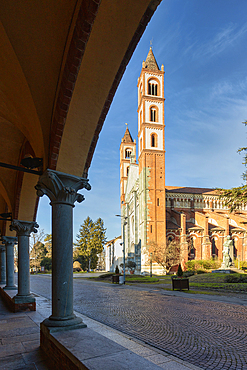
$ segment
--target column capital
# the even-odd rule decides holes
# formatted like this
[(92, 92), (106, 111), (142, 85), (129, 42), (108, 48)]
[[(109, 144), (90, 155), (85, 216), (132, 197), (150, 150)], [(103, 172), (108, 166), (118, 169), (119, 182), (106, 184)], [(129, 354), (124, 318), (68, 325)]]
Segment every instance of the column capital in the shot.
[(10, 227), (10, 231), (16, 231), (18, 236), (30, 236), (31, 232), (37, 233), (37, 228), (40, 226), (36, 223), (38, 222), (33, 222), (17, 220), (12, 220)]
[(84, 188), (90, 191), (91, 187), (89, 183), (88, 184), (88, 179), (82, 178), (68, 174), (48, 169), (40, 176), (38, 183), (35, 187), (38, 197), (42, 197), (43, 195), (47, 195), (51, 201), (51, 205), (58, 203), (62, 204), (66, 204), (74, 206), (75, 201), (81, 203), (85, 199), (83, 195), (77, 193), (78, 190)]
[(4, 245), (5, 243), (5, 246), (10, 244), (14, 245), (13, 244), (17, 243), (17, 237), (6, 236), (2, 236), (1, 239)]

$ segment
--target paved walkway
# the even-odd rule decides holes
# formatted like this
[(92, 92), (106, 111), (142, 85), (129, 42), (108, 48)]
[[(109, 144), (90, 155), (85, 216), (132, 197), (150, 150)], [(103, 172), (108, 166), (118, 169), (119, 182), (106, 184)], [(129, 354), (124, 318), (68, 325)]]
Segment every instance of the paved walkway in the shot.
[[(122, 331), (128, 336), (134, 337), (152, 346), (183, 360), (191, 363), (204, 369), (241, 370), (247, 369), (247, 305), (246, 294), (234, 294), (225, 296), (201, 294), (192, 294), (183, 292), (158, 289), (155, 285), (121, 286), (75, 278), (74, 283), (74, 307), (76, 311), (113, 328)], [(51, 284), (50, 277), (35, 276), (31, 280), (32, 289), (49, 298), (50, 294), (49, 288)]]
[[(6, 309), (0, 299), (0, 370), (49, 370), (48, 364), (46, 359), (39, 349), (39, 326), (40, 322), (51, 314), (51, 301), (44, 297), (36, 295), (37, 305), (37, 312), (11, 313)], [(107, 326), (99, 323), (87, 317), (77, 313), (83, 320), (91, 330), (108, 339), (118, 344), (122, 349), (114, 356), (111, 359), (113, 367), (105, 367), (104, 363), (107, 357), (99, 356), (97, 369), (105, 369), (109, 370), (114, 369), (132, 369), (159, 370), (163, 369), (168, 370), (200, 370), (200, 368), (179, 359), (169, 354), (154, 348), (146, 344)], [(66, 341), (66, 331), (61, 335), (61, 340)], [(93, 370), (96, 367), (90, 367), (90, 359), (88, 362), (88, 368)], [(139, 366), (135, 367), (135, 361), (138, 359)]]
[[(46, 359), (39, 350), (40, 336), (39, 324), (43, 319), (42, 315), (38, 312), (16, 313), (10, 313), (0, 298), (0, 369), (3, 370), (48, 370)], [(43, 308), (45, 309), (44, 301), (41, 299)], [(41, 302), (37, 304), (39, 306)]]

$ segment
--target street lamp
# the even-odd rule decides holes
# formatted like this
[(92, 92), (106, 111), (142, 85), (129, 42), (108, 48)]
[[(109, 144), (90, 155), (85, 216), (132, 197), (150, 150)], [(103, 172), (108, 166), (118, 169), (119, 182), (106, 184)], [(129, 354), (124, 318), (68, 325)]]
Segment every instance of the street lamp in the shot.
[(127, 222), (126, 221), (128, 217), (123, 216), (119, 215), (115, 215), (115, 216), (120, 217), (124, 219), (123, 226), (123, 243), (122, 241), (123, 249), (123, 284), (125, 284), (125, 225), (127, 225)]
[(150, 253), (150, 277), (152, 277), (152, 253)]

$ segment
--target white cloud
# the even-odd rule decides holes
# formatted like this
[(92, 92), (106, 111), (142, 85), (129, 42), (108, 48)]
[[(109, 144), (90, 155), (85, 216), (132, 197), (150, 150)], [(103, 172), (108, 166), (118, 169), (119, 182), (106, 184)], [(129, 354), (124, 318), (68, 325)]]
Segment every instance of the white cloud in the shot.
[(210, 58), (217, 55), (221, 53), (225, 50), (234, 46), (237, 40), (241, 38), (245, 34), (247, 30), (247, 22), (240, 28), (235, 24), (230, 23), (226, 27), (221, 29), (213, 38), (199, 45), (199, 41), (197, 42), (198, 46), (196, 49), (196, 45), (193, 45), (196, 50), (193, 53), (193, 58), (201, 58), (206, 57)]

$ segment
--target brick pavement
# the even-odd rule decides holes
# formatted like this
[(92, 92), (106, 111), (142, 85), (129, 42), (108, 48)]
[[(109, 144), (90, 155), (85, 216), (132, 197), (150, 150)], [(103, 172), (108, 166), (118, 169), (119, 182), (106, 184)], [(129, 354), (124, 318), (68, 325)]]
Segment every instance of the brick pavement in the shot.
[[(247, 306), (238, 304), (240, 300), (232, 302), (231, 298), (223, 302), (217, 302), (222, 298), (215, 296), (205, 296), (206, 299), (199, 299), (195, 296), (181, 292), (168, 292), (142, 287), (140, 288), (107, 284), (89, 281), (82, 279), (74, 279), (74, 287), (75, 301), (74, 306), (75, 310), (89, 317), (141, 340), (180, 359), (205, 369), (242, 370), (247, 370), (247, 355), (246, 351), (247, 345)], [(42, 279), (42, 289), (48, 291), (44, 283), (45, 279), (48, 285), (48, 277)], [(32, 281), (33, 286), (38, 288), (39, 283)], [(41, 278), (36, 276), (36, 280)]]
[[(88, 328), (84, 329), (61, 332), (54, 334), (61, 344), (71, 351), (73, 355), (80, 359), (83, 358), (82, 362), (89, 369), (114, 370), (118, 369), (147, 370), (200, 370), (200, 368), (194, 366), (164, 352), (149, 346), (102, 324), (81, 315)], [(37, 312), (32, 312), (10, 313), (5, 307), (0, 298), (0, 370), (48, 370), (48, 365), (46, 359), (39, 349), (39, 325), (42, 320), (51, 314), (51, 301), (43, 297), (36, 295), (37, 305)], [(42, 278), (41, 283), (43, 288), (50, 285), (50, 279), (47, 279), (45, 284)], [(50, 294), (48, 287), (47, 293)]]

